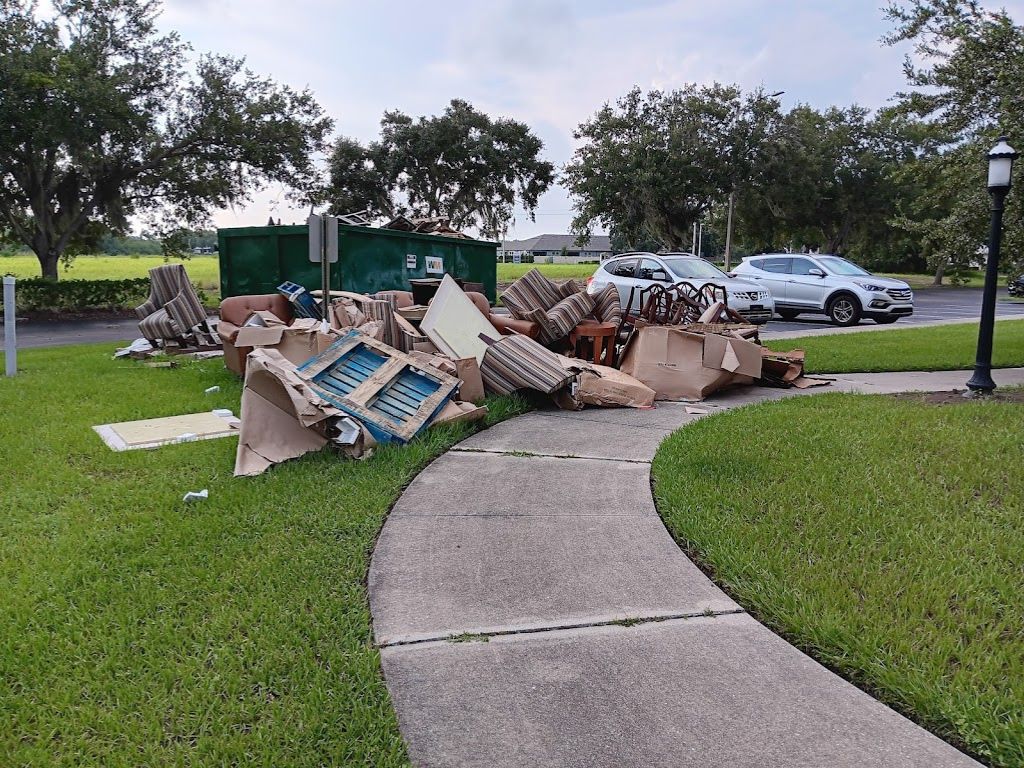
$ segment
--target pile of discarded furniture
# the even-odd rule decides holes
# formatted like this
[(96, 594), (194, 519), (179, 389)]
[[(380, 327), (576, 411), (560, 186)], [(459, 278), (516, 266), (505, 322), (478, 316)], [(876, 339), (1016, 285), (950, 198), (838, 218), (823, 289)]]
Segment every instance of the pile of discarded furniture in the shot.
[(527, 390), (550, 396), (561, 409), (594, 406), (650, 407), (659, 399), (699, 400), (726, 386), (756, 383), (771, 386), (810, 386), (826, 382), (804, 378), (802, 353), (777, 354), (759, 346), (756, 326), (748, 325), (727, 307), (725, 293), (684, 283), (643, 291), (623, 309), (614, 285), (593, 296), (573, 281), (556, 284), (534, 269), (504, 291), (501, 308), (492, 307), (485, 296), (447, 275), (433, 286), (424, 304), (413, 291), (385, 291), (371, 295), (332, 290), (327, 297), (287, 282), (273, 295), (231, 297), (222, 302), (219, 329), (226, 367), (245, 377), (235, 475), (257, 475), (276, 463), (331, 445), (349, 457), (366, 456), (376, 444), (405, 443), (430, 426), (448, 421), (481, 419), (486, 413), (483, 396)]

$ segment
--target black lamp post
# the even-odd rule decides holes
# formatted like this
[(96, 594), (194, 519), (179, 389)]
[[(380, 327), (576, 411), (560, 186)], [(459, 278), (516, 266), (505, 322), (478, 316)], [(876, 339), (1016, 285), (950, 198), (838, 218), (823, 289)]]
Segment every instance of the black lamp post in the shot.
[(1005, 198), (1011, 187), (1013, 162), (1018, 155), (1008, 143), (1006, 136), (1001, 136), (989, 154), (988, 189), (992, 199), (990, 235), (975, 367), (973, 375), (967, 384), (972, 394), (989, 394), (997, 387), (991, 376), (991, 363), (993, 331), (1004, 204)]

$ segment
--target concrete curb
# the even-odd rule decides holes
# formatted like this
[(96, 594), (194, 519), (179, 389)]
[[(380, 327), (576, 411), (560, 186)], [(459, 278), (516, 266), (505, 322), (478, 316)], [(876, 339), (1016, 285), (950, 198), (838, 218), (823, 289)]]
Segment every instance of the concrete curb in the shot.
[[(657, 516), (650, 490), (649, 463), (664, 436), (703, 415), (687, 414), (682, 403), (662, 403), (655, 409), (531, 413), (472, 436), (429, 466), (409, 485), (386, 522), (370, 563), (369, 592), (375, 633), (388, 686), (412, 761), (421, 766), (820, 766), (977, 766), (974, 761), (820, 666), (752, 619), (684, 556)], [(841, 375), (827, 391), (876, 393), (963, 388), (964, 372)], [(729, 391), (700, 405), (709, 412), (813, 392), (748, 388)], [(999, 384), (1024, 383), (1024, 367), (995, 372)]]
[[(759, 335), (763, 341), (782, 340), (823, 336), (831, 336), (861, 333), (908, 330), (953, 325), (959, 325), (978, 324), (978, 319), (962, 319), (957, 319), (929, 321), (900, 327), (896, 325), (861, 325), (845, 328), (836, 327), (803, 331), (765, 331)], [(995, 321), (1024, 320), (1024, 315), (996, 316)]]

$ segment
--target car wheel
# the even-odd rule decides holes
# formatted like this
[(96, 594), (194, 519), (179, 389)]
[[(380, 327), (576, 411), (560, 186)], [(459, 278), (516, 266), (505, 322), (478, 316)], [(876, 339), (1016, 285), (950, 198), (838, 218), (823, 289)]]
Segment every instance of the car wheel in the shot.
[(900, 318), (897, 316), (892, 316), (890, 317), (879, 317), (873, 318), (875, 323), (882, 324), (891, 324)]
[(781, 318), (785, 320), (792, 320), (796, 318), (800, 313), (799, 311), (789, 310), (787, 309), (777, 310), (777, 311)]
[(856, 325), (859, 321), (861, 316), (861, 309), (858, 301), (853, 295), (846, 293), (841, 293), (831, 299), (827, 307), (826, 313), (832, 322), (838, 326), (845, 327)]

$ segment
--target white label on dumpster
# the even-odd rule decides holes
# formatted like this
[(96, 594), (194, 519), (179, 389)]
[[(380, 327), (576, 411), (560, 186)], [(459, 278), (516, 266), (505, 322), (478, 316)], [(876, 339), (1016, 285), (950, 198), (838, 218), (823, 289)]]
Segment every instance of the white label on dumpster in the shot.
[(425, 260), (426, 266), (426, 272), (429, 274), (445, 274), (444, 265), (442, 257), (432, 257), (428, 256)]
[(406, 265), (407, 269), (415, 269), (417, 266), (417, 254), (407, 254), (406, 259)]

